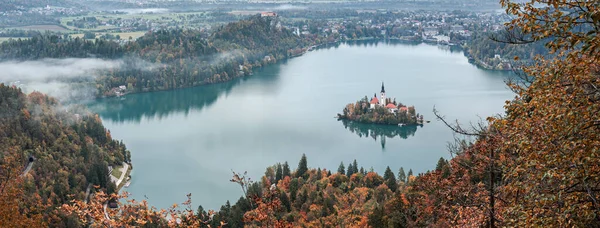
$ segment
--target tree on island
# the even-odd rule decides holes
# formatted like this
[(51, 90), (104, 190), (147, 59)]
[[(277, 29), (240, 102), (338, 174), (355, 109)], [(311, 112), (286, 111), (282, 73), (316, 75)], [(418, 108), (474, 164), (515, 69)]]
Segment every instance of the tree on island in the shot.
[[(405, 111), (401, 110), (403, 106), (399, 103), (396, 109), (388, 108), (377, 105), (373, 108), (366, 97), (354, 103), (351, 103), (346, 105), (341, 114), (338, 114), (338, 119), (355, 121), (364, 123), (387, 124), (416, 124), (420, 123), (413, 106), (409, 107)], [(386, 98), (388, 104), (393, 104), (391, 98)]]

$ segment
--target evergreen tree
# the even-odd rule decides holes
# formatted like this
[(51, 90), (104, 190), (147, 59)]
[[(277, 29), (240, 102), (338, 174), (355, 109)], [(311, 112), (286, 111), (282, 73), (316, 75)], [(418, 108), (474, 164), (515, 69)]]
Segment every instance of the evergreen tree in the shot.
[(344, 162), (341, 162), (338, 168), (338, 173), (340, 174), (344, 174), (345, 172), (345, 167), (343, 163)]
[(376, 207), (375, 207), (373, 211), (368, 217), (368, 225), (371, 227), (386, 227), (384, 221), (384, 209), (378, 206)]
[(318, 167), (316, 176), (317, 180), (323, 179), (322, 178), (322, 170), (319, 168)]
[(354, 169), (352, 163), (347, 167), (347, 169), (346, 176), (350, 177), (353, 173)]
[(287, 195), (283, 190), (281, 193), (280, 191), (280, 197), (279, 197), (281, 202), (283, 206), (286, 210), (288, 212), (292, 211), (291, 210), (291, 205), (289, 199)]
[(446, 160), (442, 157), (441, 156), (437, 163), (436, 167), (436, 171), (441, 171), (445, 165), (446, 164)]
[(436, 171), (438, 171), (442, 172), (442, 176), (443, 178), (447, 178), (450, 174), (450, 169), (448, 161), (443, 158), (440, 158), (436, 166)]
[(363, 167), (361, 165), (360, 172), (361, 174), (366, 175), (366, 173)]
[(385, 171), (384, 174), (384, 179), (388, 188), (394, 192), (395, 192), (398, 186), (397, 185), (396, 179), (394, 174), (388, 166)]
[(398, 180), (404, 182), (406, 182), (406, 175), (404, 170), (402, 166), (399, 170), (398, 176)]
[(199, 205), (197, 211), (197, 217), (203, 220), (203, 221), (207, 219), (208, 218), (208, 214), (203, 208), (201, 205)]
[(328, 177), (332, 175), (330, 170), (328, 170), (327, 174), (327, 178)]
[(409, 169), (409, 171), (407, 175), (407, 183), (408, 181), (409, 180), (412, 175), (413, 177), (413, 173), (412, 169)]
[(289, 185), (289, 189), (291, 201), (295, 201), (296, 199), (297, 192), (299, 187), (298, 179), (296, 178), (295, 178), (291, 180)]
[(282, 178), (288, 176), (292, 177), (291, 176), (291, 173), (289, 165), (287, 161), (285, 162), (284, 163), (284, 164), (282, 168)]
[(303, 154), (299, 162), (299, 164), (296, 173), (296, 177), (304, 177), (308, 169), (307, 164), (307, 159), (305, 154)]
[(282, 180), (283, 176), (283, 171), (282, 166), (279, 162), (276, 167), (276, 181)]
[(356, 159), (354, 159), (352, 167), (353, 167), (353, 174), (356, 173), (360, 172), (359, 171), (358, 166)]

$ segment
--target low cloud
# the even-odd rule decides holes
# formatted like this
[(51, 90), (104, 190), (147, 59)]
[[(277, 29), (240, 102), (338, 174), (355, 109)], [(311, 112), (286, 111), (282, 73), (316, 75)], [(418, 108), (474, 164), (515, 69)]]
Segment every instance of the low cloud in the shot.
[(280, 5), (272, 9), (277, 11), (294, 10), (305, 10), (308, 8), (304, 6), (293, 5), (289, 4), (282, 4), (284, 5)]
[(0, 62), (0, 82), (10, 85), (15, 85), (23, 88), (26, 93), (34, 91), (39, 91), (50, 95), (62, 100), (85, 97), (93, 98), (95, 91), (94, 81), (97, 76), (110, 70), (114, 71), (131, 69), (154, 70), (157, 65), (133, 58), (113, 60), (109, 60), (94, 58), (68, 58), (66, 59), (45, 59), (33, 61), (8, 61)]
[(210, 63), (212, 65), (220, 64), (228, 61), (234, 58), (243, 57), (245, 54), (245, 52), (241, 50), (236, 49), (236, 50), (227, 51), (216, 54), (212, 59)]
[(0, 62), (0, 81), (4, 81), (17, 80), (31, 82), (50, 81), (83, 77), (93, 77), (99, 71), (114, 69), (121, 67), (123, 62), (118, 60), (86, 59), (80, 59), (70, 58), (68, 59), (46, 59), (35, 61), (24, 61), (20, 62), (14, 61)]

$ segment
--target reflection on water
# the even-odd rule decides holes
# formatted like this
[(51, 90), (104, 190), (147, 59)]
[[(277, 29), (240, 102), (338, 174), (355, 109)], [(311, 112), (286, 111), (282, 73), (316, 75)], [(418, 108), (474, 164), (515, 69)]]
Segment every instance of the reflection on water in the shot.
[[(232, 80), (228, 82), (201, 86), (197, 87), (146, 93), (132, 94), (119, 98), (113, 97), (104, 99), (98, 102), (94, 102), (88, 107), (94, 112), (99, 114), (102, 118), (117, 122), (130, 122), (139, 123), (143, 117), (150, 118), (156, 117), (160, 119), (174, 113), (185, 113), (186, 115), (192, 110), (201, 110), (210, 106), (216, 102), (221, 95), (230, 93), (234, 87), (245, 84), (253, 89), (269, 92), (277, 91), (277, 80), (280, 70), (281, 64), (277, 64), (261, 70), (261, 77), (246, 77)], [(250, 81), (253, 83), (246, 83)]]
[(367, 138), (370, 137), (375, 141), (379, 140), (381, 144), (382, 150), (385, 150), (386, 138), (392, 139), (396, 137), (399, 137), (403, 139), (407, 139), (409, 137), (414, 135), (418, 127), (423, 127), (416, 125), (409, 125), (400, 127), (395, 125), (368, 124), (360, 123), (347, 120), (341, 120), (341, 121), (346, 129), (362, 138), (363, 137)]

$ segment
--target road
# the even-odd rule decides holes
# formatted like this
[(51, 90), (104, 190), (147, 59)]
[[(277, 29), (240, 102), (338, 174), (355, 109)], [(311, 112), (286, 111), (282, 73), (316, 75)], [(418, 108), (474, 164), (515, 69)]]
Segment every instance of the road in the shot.
[(33, 162), (29, 162), (29, 163), (25, 170), (21, 176), (25, 176), (31, 169), (33, 165), (34, 162), (32, 161)]
[(113, 181), (117, 187), (121, 184), (124, 179), (126, 174), (129, 167), (130, 166), (126, 163), (123, 163), (123, 167), (121, 167), (120, 172), (121, 170), (121, 175), (119, 179), (118, 179), (111, 174), (110, 177), (112, 182)]
[[(123, 165), (123, 167), (121, 167), (121, 175), (119, 179), (116, 179), (112, 174), (110, 175), (111, 179), (111, 181), (115, 182), (115, 184), (117, 187), (121, 184), (124, 179), (129, 168), (129, 164), (128, 164), (124, 162)], [(110, 218), (107, 212), (107, 206), (108, 202), (105, 202), (103, 206), (104, 214), (105, 219), (110, 220)]]

